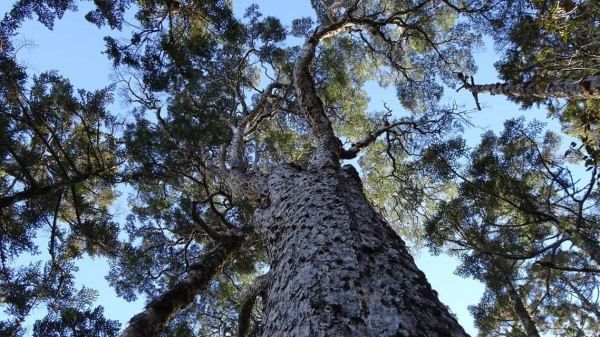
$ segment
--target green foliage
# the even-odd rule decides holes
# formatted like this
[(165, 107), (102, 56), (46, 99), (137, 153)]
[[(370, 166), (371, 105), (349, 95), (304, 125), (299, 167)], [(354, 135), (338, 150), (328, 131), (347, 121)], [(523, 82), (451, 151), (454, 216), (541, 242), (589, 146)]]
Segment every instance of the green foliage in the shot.
[(60, 19), (66, 11), (73, 11), (77, 9), (72, 0), (37, 1), (22, 1), (24, 0), (15, 2), (11, 11), (7, 14), (3, 20), (3, 29), (9, 29), (12, 31), (16, 30), (20, 24), (22, 22), (26, 19), (32, 19), (35, 14), (37, 20), (49, 29), (52, 29), (54, 24), (55, 19)]
[[(250, 64), (255, 61), (275, 64), (283, 68), (287, 67), (282, 53), (287, 53), (278, 44), (286, 35), (278, 21), (270, 17), (263, 19), (255, 7), (247, 11), (248, 25), (239, 25), (239, 37), (248, 44), (231, 43), (219, 36), (189, 31), (173, 32), (175, 38), (171, 42), (168, 31), (141, 42), (148, 46), (143, 54), (128, 54), (132, 62), (127, 63), (139, 73), (142, 81), (151, 84), (128, 96), (141, 107), (134, 111), (135, 120), (126, 126), (123, 137), (129, 159), (125, 172), (137, 194), (130, 199), (131, 213), (125, 226), (128, 236), (117, 259), (111, 260), (111, 271), (107, 278), (118, 294), (128, 300), (136, 300), (140, 294), (151, 299), (167, 290), (186, 276), (190, 265), (202, 261), (203, 255), (217, 245), (191, 217), (192, 201), (207, 200), (197, 207), (198, 217), (217, 232), (224, 232), (228, 226), (245, 227), (251, 222), (252, 206), (236, 197), (223, 180), (206, 174), (207, 164), (228, 156), (224, 151), (232, 139), (233, 131), (229, 122), (249, 112), (258, 101), (256, 68)], [(214, 317), (223, 317), (229, 331), (238, 324), (235, 318), (236, 301), (263, 264), (265, 257), (261, 245), (251, 240), (224, 271), (230, 276), (214, 279), (209, 289), (175, 317), (164, 332), (165, 336), (195, 335), (220, 329)], [(277, 116), (264, 122), (253, 134), (245, 153), (246, 158), (254, 156), (256, 164), (266, 167), (273, 163), (302, 157), (295, 150), (301, 150), (294, 141), (300, 139), (296, 133), (284, 132), (298, 123), (299, 117)], [(273, 99), (264, 103), (265, 109), (284, 108), (288, 103)], [(170, 97), (164, 103), (158, 100), (162, 92), (168, 92)], [(248, 98), (242, 105), (239, 97)]]
[[(14, 317), (25, 317), (34, 307), (47, 300), (52, 302), (58, 294), (69, 294), (64, 282), (72, 277), (71, 261), (80, 257), (85, 253), (91, 256), (113, 254), (117, 244), (118, 225), (113, 222), (109, 207), (118, 194), (114, 189), (117, 178), (120, 152), (114, 140), (115, 119), (106, 112), (105, 107), (111, 100), (110, 88), (91, 93), (80, 90), (76, 96), (67, 80), (61, 78), (54, 73), (45, 73), (32, 79), (32, 86), (26, 91), (24, 81), (16, 80), (11, 76), (4, 76), (0, 86), (2, 98), (1, 165), (0, 190), (1, 194), (0, 225), (3, 229), (0, 236), (3, 275), (1, 296), (5, 298), (4, 304)], [(49, 238), (48, 253), (51, 259), (42, 267), (40, 263), (21, 268), (16, 262), (19, 257), (41, 253), (36, 239), (42, 233)], [(34, 275), (36, 280), (25, 288), (22, 282)], [(16, 68), (7, 67), (7, 75)]]
[[(228, 168), (235, 127), (258, 107), (262, 112), (259, 126), (247, 131), (242, 148), (242, 157), (251, 168), (265, 171), (277, 164), (290, 161), (304, 166), (314, 145), (309, 129), (291, 89), (293, 62), (301, 48), (283, 45), (288, 33), (275, 17), (262, 17), (256, 5), (248, 8), (243, 19), (231, 24), (236, 27), (235, 34), (229, 34), (212, 26), (216, 21), (205, 20), (197, 26), (193, 24), (199, 17), (181, 17), (188, 10), (183, 2), (176, 15), (165, 16), (171, 25), (167, 28), (141, 17), (143, 30), (135, 33), (128, 45), (108, 39), (108, 53), (116, 65), (129, 66), (133, 79), (145, 84), (129, 94), (130, 101), (140, 105), (134, 112), (135, 121), (127, 126), (124, 135), (129, 160), (126, 172), (137, 195), (131, 199), (132, 213), (127, 222), (128, 242), (123, 244), (122, 255), (113, 262), (109, 280), (120, 295), (131, 300), (141, 293), (151, 298), (185, 276), (187, 266), (197, 261), (214, 244), (190, 217), (191, 200), (209, 199), (198, 210), (199, 215), (212, 229), (223, 231), (228, 222), (237, 227), (248, 226), (253, 209), (221, 180), (205, 173), (210, 164)], [(411, 217), (402, 207), (409, 205), (414, 212), (423, 208), (423, 196), (435, 194), (420, 182), (422, 177), (411, 177), (416, 170), (412, 157), (434, 138), (457, 129), (452, 112), (435, 106), (441, 92), (435, 77), (440, 76), (447, 82), (453, 81), (452, 70), (474, 67), (468, 50), (478, 37), (465, 25), (455, 24), (457, 16), (450, 9), (432, 14), (425, 8), (416, 11), (407, 30), (381, 25), (379, 34), (370, 33), (364, 27), (323, 41), (315, 57), (314, 78), (318, 93), (339, 137), (357, 141), (376, 129), (382, 114), (366, 114), (368, 96), (362, 85), (373, 79), (387, 85), (411, 85), (409, 94), (402, 97), (409, 107), (414, 98), (420, 102), (411, 107), (422, 116), (404, 118), (385, 141), (367, 149), (364, 165), (373, 169), (365, 177), (365, 187), (387, 208), (396, 214), (393, 221), (398, 223)], [(260, 244), (247, 242), (248, 256), (240, 255), (227, 272), (235, 282), (236, 292), (227, 287), (228, 279), (220, 279), (189, 308), (181, 312), (168, 329), (167, 335), (189, 334), (235, 326), (235, 309), (228, 300), (236, 297), (265, 262)], [(305, 37), (314, 27), (311, 19), (294, 21), (291, 34)], [(371, 10), (383, 18), (392, 8), (369, 3), (358, 14)], [(269, 79), (282, 85), (265, 99), (259, 89), (269, 84)], [(434, 53), (436, 49), (452, 58), (442, 60)], [(400, 201), (396, 203), (383, 204), (386, 199)], [(390, 199), (390, 195), (401, 192), (397, 199)], [(419, 31), (412, 26), (422, 26), (425, 30)], [(221, 321), (210, 317), (226, 317)], [(391, 157), (381, 157), (382, 151)]]
[[(521, 120), (508, 121), (503, 135), (485, 134), (480, 145), (469, 154), (464, 141), (456, 135), (462, 131), (461, 113), (439, 105), (444, 86), (456, 87), (456, 72), (473, 73), (476, 69), (470, 52), (480, 44), (480, 27), (512, 42), (499, 68), (510, 81), (557, 77), (557, 69), (543, 67), (549, 59), (557, 65), (565, 43), (582, 37), (572, 25), (546, 15), (540, 6), (533, 15), (524, 10), (527, 1), (514, 1), (491, 8), (487, 1), (470, 3), (469, 9), (443, 2), (363, 1), (351, 8), (352, 1), (311, 1), (317, 17), (296, 19), (288, 29), (275, 17), (263, 17), (256, 4), (247, 9), (243, 18), (234, 18), (230, 1), (99, 0), (87, 19), (97, 25), (121, 29), (125, 11), (135, 9), (136, 27), (128, 42), (106, 37), (107, 55), (113, 62), (131, 114), (125, 126), (107, 111), (114, 86), (94, 92), (77, 91), (55, 72), (30, 78), (14, 58), (15, 49), (9, 42), (0, 51), (0, 211), (2, 270), (0, 298), (11, 319), (0, 323), (2, 333), (21, 334), (19, 322), (43, 302), (51, 313), (33, 327), (37, 335), (115, 335), (119, 325), (102, 317), (102, 308), (88, 309), (93, 299), (89, 292), (73, 290), (73, 260), (85, 256), (110, 256), (111, 271), (106, 279), (124, 299), (154, 298), (172, 288), (219, 242), (205, 227), (223, 235), (236, 228), (251, 232), (252, 215), (256, 205), (241, 197), (221, 172), (235, 167), (254, 173), (266, 172), (276, 165), (289, 162), (305, 167), (316, 142), (295, 94), (292, 69), (302, 47), (289, 45), (288, 35), (304, 38), (351, 13), (353, 22), (320, 43), (310, 69), (318, 95), (338, 137), (351, 145), (370, 142), (359, 154), (364, 189), (372, 201), (413, 246), (423, 245), (422, 233), (431, 250), (451, 252), (463, 259), (458, 274), (482, 280), (488, 288), (481, 303), (471, 309), (482, 333), (518, 336), (524, 334), (506, 293), (514, 286), (540, 330), (577, 335), (580, 330), (598, 332), (594, 322), (583, 317), (596, 308), (597, 281), (591, 272), (595, 265), (580, 247), (585, 238), (597, 238), (596, 189), (573, 184), (567, 163), (555, 155), (560, 145), (556, 134), (541, 134), (542, 124), (523, 125)], [(168, 324), (163, 336), (186, 336), (235, 333), (240, 299), (254, 277), (268, 267), (265, 249), (251, 234), (238, 254), (195, 300)], [(573, 146), (567, 158), (573, 163), (581, 161), (597, 174), (594, 102), (568, 106), (562, 115), (571, 132), (582, 137), (582, 147)], [(0, 39), (9, 41), (24, 19), (34, 14), (48, 27), (75, 5), (70, 1), (21, 1), (0, 25)], [(370, 94), (364, 87), (369, 81), (394, 88), (407, 114), (367, 110)], [(130, 212), (124, 224), (117, 224), (109, 211), (119, 181), (130, 184)], [(39, 232), (49, 233), (48, 261), (13, 267), (18, 257), (40, 253)], [(252, 326), (259, 325), (262, 302), (257, 305)], [(588, 17), (578, 9), (574, 12), (578, 23)], [(483, 23), (479, 13), (490, 14)]]
[[(475, 324), (479, 331), (478, 336), (483, 336), (499, 334), (507, 336), (522, 337), (526, 337), (527, 335), (518, 322), (518, 318), (514, 314), (511, 309), (511, 303), (505, 293), (495, 294), (488, 290), (484, 294), (479, 304), (470, 306), (469, 310), (475, 320)], [(500, 321), (500, 327), (498, 325)]]
[(568, 102), (564, 109), (558, 114), (563, 127), (563, 132), (567, 134), (578, 138), (580, 143), (573, 142), (570, 148), (565, 155), (567, 156), (571, 155), (579, 159), (583, 160), (588, 171), (593, 169), (600, 161), (600, 136), (598, 133), (598, 124), (600, 120), (600, 106), (596, 100), (588, 100), (581, 102)]
[(489, 132), (485, 133), (479, 146), (472, 151), (465, 162), (456, 157), (465, 152), (462, 143), (456, 140), (434, 146), (431, 150), (439, 155), (423, 162), (427, 172), (433, 172), (438, 179), (454, 178), (459, 182), (457, 194), (438, 203), (437, 212), (426, 221), (427, 242), (431, 249), (436, 252), (443, 250), (460, 257), (462, 264), (457, 270), (458, 275), (478, 279), (486, 285), (487, 290), (479, 305), (470, 308), (482, 335), (507, 333), (517, 336), (523, 333), (522, 318), (517, 316), (513, 307), (514, 303), (506, 300), (506, 293), (512, 287), (516, 288), (529, 314), (541, 332), (546, 331), (563, 335), (574, 325), (587, 334), (599, 331), (597, 324), (581, 318), (596, 312), (597, 304), (592, 296), (599, 284), (594, 272), (597, 265), (591, 251), (583, 246), (582, 237), (597, 237), (597, 208), (583, 205), (596, 205), (598, 197), (593, 179), (580, 185), (573, 181), (568, 162), (557, 154), (561, 144), (558, 136), (550, 132), (542, 133), (543, 124), (536, 122), (526, 125), (519, 119), (506, 121), (504, 130), (499, 136)]
[(105, 319), (103, 315), (104, 308), (101, 305), (93, 310), (80, 311), (74, 308), (66, 309), (52, 316), (48, 316), (41, 320), (36, 322), (33, 329), (33, 336), (40, 337), (62, 337), (66, 336), (77, 337), (86, 337), (90, 336), (107, 337), (118, 336), (120, 324), (118, 321), (110, 320)]
[[(0, 38), (2, 45), (0, 52), (0, 249), (1, 262), (0, 295), (3, 310), (7, 315), (1, 326), (3, 336), (20, 335), (24, 333), (22, 322), (34, 310), (45, 303), (50, 315), (41, 324), (51, 330), (58, 326), (60, 314), (87, 308), (97, 295), (88, 289), (74, 290), (73, 280), (76, 269), (73, 261), (84, 256), (106, 256), (115, 254), (118, 247), (118, 227), (109, 208), (118, 195), (115, 187), (120, 180), (118, 169), (123, 160), (121, 148), (116, 140), (120, 122), (105, 109), (112, 101), (113, 86), (92, 92), (73, 89), (70, 83), (55, 72), (48, 72), (29, 78), (24, 67), (18, 63), (17, 49), (11, 40), (24, 20), (33, 16), (49, 28), (68, 10), (75, 10), (72, 1), (18, 1), (0, 23)], [(81, 313), (103, 323), (102, 311), (90, 312)], [(115, 326), (113, 322), (106, 321), (106, 327)]]
[[(598, 14), (600, 9), (588, 1), (580, 1), (525, 0), (512, 2), (512, 6), (521, 8), (507, 15), (505, 29), (499, 30), (492, 34), (503, 51), (503, 56), (495, 65), (502, 79), (511, 83), (525, 83), (531, 81), (539, 83), (545, 83), (560, 78), (566, 78), (577, 79), (583, 76), (595, 74), (598, 68), (598, 60), (595, 56), (599, 53), (598, 34)], [(523, 97), (516, 100), (526, 108), (549, 100), (531, 97)]]

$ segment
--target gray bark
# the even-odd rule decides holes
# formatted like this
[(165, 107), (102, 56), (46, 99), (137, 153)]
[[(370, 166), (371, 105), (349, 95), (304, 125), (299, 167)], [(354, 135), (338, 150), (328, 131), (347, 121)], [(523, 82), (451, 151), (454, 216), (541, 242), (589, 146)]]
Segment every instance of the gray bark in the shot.
[(518, 292), (514, 287), (512, 282), (504, 274), (506, 284), (506, 288), (508, 292), (509, 297), (513, 305), (513, 309), (519, 318), (520, 321), (526, 332), (528, 337), (539, 337), (539, 333), (537, 329), (536, 325), (525, 306)]
[[(296, 62), (294, 68), (294, 85), (299, 104), (302, 108), (302, 111), (310, 126), (317, 143), (317, 147), (309, 159), (309, 167), (314, 168), (318, 168), (324, 166), (339, 166), (339, 157), (341, 150), (341, 143), (335, 135), (330, 121), (325, 112), (322, 100), (318, 97), (315, 86), (313, 77), (310, 70), (310, 66), (314, 58), (316, 48), (325, 31), (320, 32), (315, 32), (314, 36), (306, 41)], [(331, 28), (332, 33), (337, 30)]]
[[(506, 290), (509, 299), (512, 304), (513, 311), (517, 316), (522, 325), (525, 330), (528, 337), (539, 337), (539, 333), (536, 325), (525, 305), (518, 291), (515, 287), (512, 277), (509, 275), (513, 274), (507, 271), (511, 268), (507, 266), (507, 260), (495, 257), (492, 255), (488, 255), (490, 264), (489, 268), (493, 270), (492, 278), (496, 278), (500, 279), (502, 284)], [(485, 244), (482, 241), (481, 244)]]
[(475, 85), (465, 84), (465, 87), (474, 94), (483, 93), (494, 95), (504, 95), (514, 97), (529, 97), (552, 98), (583, 99), (600, 99), (600, 75), (593, 75), (577, 79), (560, 79), (550, 82), (543, 83), (533, 82), (529, 82), (517, 84), (505, 83), (500, 83), (485, 85)]
[(403, 241), (370, 205), (362, 190), (362, 185), (348, 170), (329, 166), (316, 170), (300, 170), (289, 165), (281, 165), (270, 173), (267, 180), (270, 206), (255, 211), (255, 227), (269, 254), (273, 281), (267, 291), (267, 302), (261, 326), (261, 336), (468, 336), (455, 319), (438, 299), (424, 275), (416, 266)]

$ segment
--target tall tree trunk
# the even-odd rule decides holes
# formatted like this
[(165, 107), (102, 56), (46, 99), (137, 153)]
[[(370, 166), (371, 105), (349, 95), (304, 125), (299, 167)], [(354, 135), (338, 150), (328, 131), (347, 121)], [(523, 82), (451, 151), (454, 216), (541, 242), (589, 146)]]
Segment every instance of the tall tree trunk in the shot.
[(282, 165), (272, 170), (266, 182), (271, 205), (255, 212), (256, 230), (268, 250), (273, 281), (268, 289), (266, 306), (261, 325), (261, 336), (468, 336), (463, 329), (440, 301), (423, 274), (416, 266), (403, 241), (370, 205), (362, 190), (361, 181), (345, 168), (329, 166), (312, 170), (300, 170), (288, 165)]
[(477, 85), (465, 83), (465, 87), (474, 94), (485, 93), (495, 95), (502, 95), (514, 97), (529, 97), (552, 98), (583, 99), (600, 99), (600, 75), (584, 76), (579, 79), (560, 79), (549, 82), (529, 82), (517, 84), (505, 83), (500, 83), (484, 85)]

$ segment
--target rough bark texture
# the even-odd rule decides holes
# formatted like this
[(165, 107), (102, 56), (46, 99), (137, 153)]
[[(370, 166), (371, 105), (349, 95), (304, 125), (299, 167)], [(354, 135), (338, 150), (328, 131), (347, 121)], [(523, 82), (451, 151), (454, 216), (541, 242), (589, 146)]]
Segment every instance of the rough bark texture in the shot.
[(294, 72), (294, 83), (299, 103), (307, 120), (309, 123), (313, 134), (317, 141), (317, 149), (310, 158), (309, 166), (317, 168), (321, 165), (334, 165), (338, 163), (341, 144), (335, 136), (333, 130), (331, 123), (325, 112), (323, 104), (321, 100), (317, 95), (313, 77), (310, 71), (310, 67), (318, 43), (318, 39), (309, 39), (304, 45), (300, 55), (295, 63)]
[(349, 170), (338, 167), (325, 167), (319, 170), (299, 170), (289, 165), (282, 165), (272, 171), (267, 181), (271, 205), (255, 212), (256, 229), (269, 253), (273, 281), (267, 292), (267, 303), (262, 322), (261, 336), (468, 336), (439, 300), (423, 274), (416, 266), (403, 241), (370, 205), (362, 190), (362, 186)]
[(600, 75), (593, 75), (574, 80), (572, 79), (560, 79), (547, 83), (529, 82), (518, 84), (500, 83), (485, 85), (467, 85), (466, 88), (475, 94), (480, 93), (486, 93), (494, 95), (503, 95), (515, 97), (536, 97), (547, 98), (551, 97), (556, 98), (581, 99), (600, 99)]
[(313, 76), (311, 72), (311, 65), (314, 59), (316, 49), (320, 41), (341, 31), (347, 26), (351, 24), (350, 22), (340, 22), (321, 29), (317, 29), (311, 37), (306, 40), (298, 57), (295, 62), (293, 73), (294, 86), (299, 105), (301, 106), (303, 113), (309, 124), (313, 135), (317, 142), (317, 149), (314, 151), (309, 160), (309, 168), (317, 169), (326, 166), (339, 166), (339, 161), (342, 148), (342, 144), (335, 135), (330, 121), (325, 111), (322, 100), (318, 97)]
[(509, 297), (513, 305), (513, 310), (517, 315), (526, 332), (528, 337), (539, 337), (539, 333), (537, 329), (536, 325), (525, 306), (520, 296), (510, 280), (508, 278), (504, 278), (507, 285), (507, 289)]
[(237, 169), (233, 169), (229, 171), (227, 182), (231, 189), (237, 194), (242, 195), (251, 200), (255, 201), (259, 201), (262, 197), (261, 184), (262, 186), (262, 175), (253, 171), (245, 172)]
[(162, 331), (165, 324), (177, 313), (192, 302), (197, 294), (206, 287), (215, 274), (219, 272), (240, 247), (243, 241), (243, 233), (232, 237), (228, 240), (203, 257), (201, 262), (190, 266), (190, 270), (187, 276), (168, 291), (148, 304), (145, 310), (133, 317), (130, 321), (129, 325), (121, 335), (121, 337), (144, 337), (157, 336)]

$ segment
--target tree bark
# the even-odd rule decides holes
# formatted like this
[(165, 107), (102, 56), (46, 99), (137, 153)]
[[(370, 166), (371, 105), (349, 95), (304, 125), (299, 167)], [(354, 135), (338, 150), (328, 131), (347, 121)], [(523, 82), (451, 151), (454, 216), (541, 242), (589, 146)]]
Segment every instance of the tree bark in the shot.
[(120, 337), (151, 337), (158, 336), (168, 322), (182, 309), (188, 305), (194, 300), (196, 295), (206, 287), (215, 274), (219, 272), (237, 251), (241, 245), (244, 239), (244, 235), (240, 233), (239, 235), (234, 235), (228, 240), (223, 243), (203, 257), (202, 261), (194, 265), (190, 265), (188, 275), (171, 289), (159, 297), (149, 303), (144, 311), (136, 315), (130, 320), (129, 325), (122, 333)]
[(526, 332), (528, 337), (539, 337), (539, 333), (537, 329), (536, 325), (525, 306), (518, 292), (514, 287), (512, 282), (507, 276), (503, 274), (506, 284), (506, 288), (510, 299), (513, 305), (513, 310), (517, 315)]
[(468, 336), (448, 310), (438, 299), (424, 275), (416, 266), (403, 241), (371, 206), (363, 192), (361, 183), (346, 168), (326, 166), (318, 170), (300, 170), (290, 165), (280, 165), (270, 173), (266, 182), (270, 200), (270, 207), (255, 210), (255, 227), (269, 254), (273, 282), (267, 290), (267, 304), (261, 324), (261, 336)]
[(600, 75), (593, 75), (577, 79), (559, 79), (548, 83), (530, 82), (516, 84), (506, 83), (500, 83), (484, 85), (479, 85), (465, 84), (465, 87), (474, 94), (485, 93), (493, 95), (502, 95), (514, 97), (529, 97), (552, 98), (583, 99), (600, 99)]

